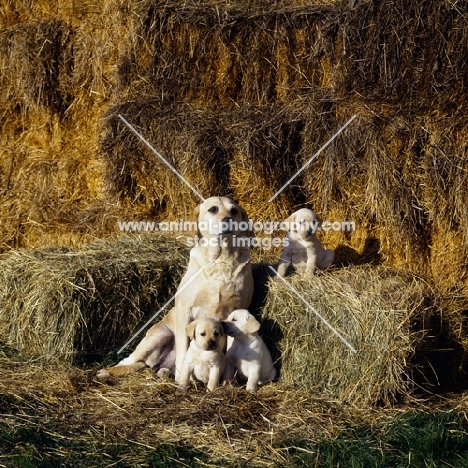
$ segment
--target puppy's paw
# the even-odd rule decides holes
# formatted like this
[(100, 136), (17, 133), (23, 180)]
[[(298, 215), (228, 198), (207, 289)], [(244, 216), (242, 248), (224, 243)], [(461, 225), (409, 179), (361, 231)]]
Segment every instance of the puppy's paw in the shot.
[(179, 385), (176, 390), (176, 393), (182, 395), (186, 394), (188, 389), (188, 386), (183, 386)]
[(160, 368), (156, 373), (156, 375), (159, 379), (164, 380), (169, 380), (171, 376), (171, 373), (169, 369), (165, 368)]
[(246, 389), (247, 392), (252, 393), (256, 393), (257, 389), (257, 386), (255, 385), (251, 385), (247, 384)]
[(102, 369), (98, 371), (96, 375), (97, 378), (102, 380), (107, 379), (108, 379), (112, 376), (111, 375), (107, 370), (108, 369)]

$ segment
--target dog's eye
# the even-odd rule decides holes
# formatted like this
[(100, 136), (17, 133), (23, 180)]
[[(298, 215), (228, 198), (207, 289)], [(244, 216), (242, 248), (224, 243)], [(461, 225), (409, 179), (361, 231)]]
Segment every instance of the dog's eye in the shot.
[(230, 214), (233, 216), (234, 216), (238, 214), (238, 209), (234, 207), (230, 210)]
[(219, 210), (217, 206), (213, 206), (207, 210), (209, 211), (209, 212), (214, 214), (218, 213)]
[(214, 336), (216, 337), (220, 334), (218, 332), (214, 332)]
[(203, 337), (207, 335), (206, 334), (205, 332), (201, 332), (200, 335), (201, 336)]

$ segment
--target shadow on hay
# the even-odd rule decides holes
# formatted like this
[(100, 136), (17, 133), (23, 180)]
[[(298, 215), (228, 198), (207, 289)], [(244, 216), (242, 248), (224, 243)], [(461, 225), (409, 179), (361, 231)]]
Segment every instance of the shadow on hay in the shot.
[(249, 310), (253, 314), (261, 321), (261, 326), (260, 333), (272, 356), (273, 361), (277, 370), (277, 379), (281, 371), (281, 352), (278, 346), (284, 336), (280, 327), (276, 321), (269, 318), (262, 318), (262, 311), (267, 299), (269, 289), (268, 286), (269, 280), (272, 275), (271, 271), (266, 264), (253, 264), (254, 294)]
[[(428, 327), (432, 332), (415, 352), (410, 361), (410, 365), (413, 370), (412, 380), (423, 394), (441, 394), (460, 393), (468, 390), (468, 355), (464, 346), (456, 338), (456, 331), (448, 318), (441, 316), (432, 316), (429, 323), (414, 322), (413, 329), (416, 333)], [(468, 319), (468, 311), (463, 311), (463, 316)]]
[(362, 252), (360, 252), (348, 246), (340, 245), (335, 249), (335, 262), (334, 266), (340, 268), (356, 265), (363, 265), (367, 264), (372, 265), (380, 265), (383, 263), (382, 256), (380, 252), (381, 244), (379, 239), (372, 237), (366, 239)]

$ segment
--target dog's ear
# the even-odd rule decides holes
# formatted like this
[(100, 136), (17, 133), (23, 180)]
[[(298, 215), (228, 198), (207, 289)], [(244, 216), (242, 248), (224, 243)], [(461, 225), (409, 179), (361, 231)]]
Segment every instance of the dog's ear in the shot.
[(282, 224), (287, 232), (290, 232), (292, 227), (296, 221), (296, 214), (294, 213), (284, 220)]
[(260, 328), (260, 324), (253, 315), (249, 313), (249, 314), (246, 315), (245, 330), (246, 334), (251, 334), (257, 332)]
[(248, 222), (249, 220), (249, 218), (244, 208), (237, 204), (237, 209), (238, 207), (240, 214), (241, 212), (242, 221), (244, 222)]
[(317, 227), (320, 227), (322, 225), (322, 221), (321, 217), (314, 212), (313, 211), (314, 215), (314, 221), (317, 225)]
[(189, 227), (186, 232), (191, 237), (195, 237), (196, 235), (199, 239), (201, 236), (201, 231), (200, 233), (198, 222), (199, 224), (200, 206), (202, 205), (197, 205), (194, 209), (190, 220)]
[(220, 336), (224, 336), (224, 333), (223, 324), (221, 321), (219, 324), (219, 329), (218, 329)]
[(186, 328), (186, 333), (187, 335), (190, 339), (191, 340), (195, 339), (196, 325), (197, 327), (197, 321), (192, 321)]
[[(241, 215), (241, 222), (244, 223), (249, 223), (249, 218), (244, 208), (237, 203), (236, 204), (238, 209)], [(244, 230), (243, 236), (245, 237), (252, 238), (254, 235), (253, 229), (250, 229), (250, 223), (249, 225), (249, 229), (245, 231)]]

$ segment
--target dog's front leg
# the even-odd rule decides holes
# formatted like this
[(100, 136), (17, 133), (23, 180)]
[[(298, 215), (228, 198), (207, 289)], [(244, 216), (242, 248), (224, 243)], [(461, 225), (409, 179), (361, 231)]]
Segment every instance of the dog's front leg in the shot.
[(309, 277), (314, 275), (316, 271), (317, 257), (314, 249), (312, 248), (307, 248), (307, 260), (305, 272), (305, 276)]
[(223, 385), (228, 384), (226, 383), (232, 382), (235, 376), (235, 367), (233, 363), (229, 360), (227, 360), (224, 370), (222, 374), (221, 381)]
[(278, 265), (277, 272), (278, 275), (284, 277), (286, 274), (288, 268), (292, 260), (292, 257), (285, 251), (283, 251)]
[(247, 392), (255, 393), (257, 389), (261, 374), (261, 367), (258, 365), (254, 365), (254, 364), (250, 366), (249, 371), (246, 387)]
[(218, 366), (214, 366), (210, 368), (208, 384), (207, 385), (208, 390), (213, 391), (218, 387), (220, 378), (220, 367)]
[(186, 332), (186, 326), (189, 323), (182, 325), (178, 326), (175, 331), (175, 350), (176, 354), (175, 365), (175, 379), (177, 383), (179, 381), (185, 358), (187, 353), (189, 342)]
[(178, 387), (178, 391), (182, 392), (186, 391), (189, 385), (190, 380), (191, 366), (189, 362), (184, 362), (183, 366), (181, 370), (180, 375)]

